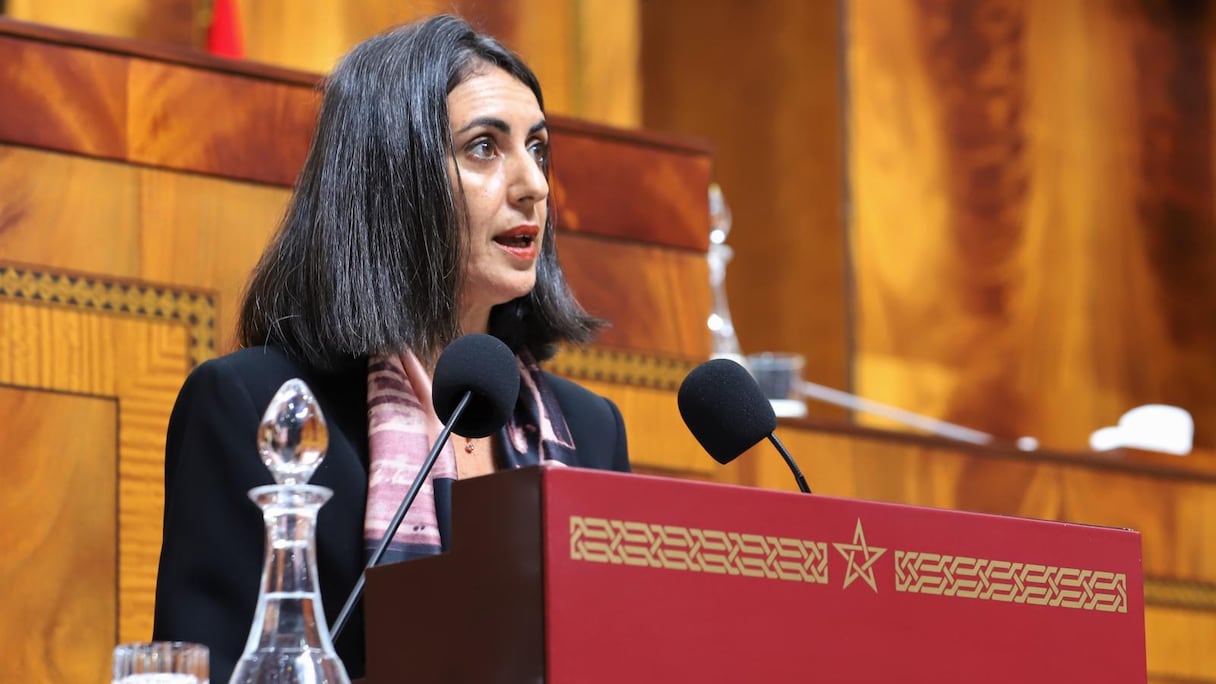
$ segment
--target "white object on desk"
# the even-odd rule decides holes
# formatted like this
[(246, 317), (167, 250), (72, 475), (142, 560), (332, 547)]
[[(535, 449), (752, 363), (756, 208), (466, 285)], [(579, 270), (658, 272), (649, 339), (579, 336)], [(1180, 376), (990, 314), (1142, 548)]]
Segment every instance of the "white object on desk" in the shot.
[(1123, 414), (1116, 426), (1102, 427), (1090, 435), (1090, 448), (1101, 451), (1124, 447), (1182, 455), (1188, 454), (1192, 450), (1194, 426), (1192, 416), (1185, 410), (1178, 407), (1160, 404), (1150, 404), (1134, 408)]

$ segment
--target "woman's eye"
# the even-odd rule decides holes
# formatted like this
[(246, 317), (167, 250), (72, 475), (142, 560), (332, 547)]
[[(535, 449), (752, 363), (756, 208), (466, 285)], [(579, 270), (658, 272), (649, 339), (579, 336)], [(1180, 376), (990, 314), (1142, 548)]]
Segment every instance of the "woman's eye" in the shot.
[(549, 150), (547, 142), (542, 141), (534, 141), (529, 147), (530, 152), (536, 162), (543, 167), (547, 164)]
[(495, 149), (492, 141), (486, 138), (480, 138), (471, 142), (467, 148), (470, 155), (475, 158), (487, 160), (493, 158), (495, 153)]

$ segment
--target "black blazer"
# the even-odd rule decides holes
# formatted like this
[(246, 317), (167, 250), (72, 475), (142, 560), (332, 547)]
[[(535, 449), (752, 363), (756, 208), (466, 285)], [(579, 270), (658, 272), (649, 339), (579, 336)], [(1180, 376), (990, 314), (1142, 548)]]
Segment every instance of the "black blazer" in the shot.
[[(317, 557), (321, 591), (326, 618), (332, 624), (365, 564), (363, 532), (368, 462), (366, 359), (353, 360), (348, 367), (325, 373), (299, 364), (271, 346), (241, 350), (198, 366), (188, 377), (178, 397), (168, 427), (165, 464), (165, 505), (163, 539), (156, 592), (154, 639), (204, 643), (211, 649), (211, 681), (225, 683), (244, 649), (256, 604), (263, 560), (264, 528), (260, 510), (246, 497), (249, 489), (274, 482), (257, 454), (256, 433), (263, 412), (282, 383), (291, 378), (304, 379), (317, 398), (330, 430), (327, 456), (309, 482), (334, 489), (334, 497), (321, 508), (317, 525)], [(576, 446), (577, 466), (624, 471), (629, 469), (624, 425), (615, 404), (568, 381), (546, 373), (546, 380), (561, 407)], [(362, 677), (364, 667), (362, 610), (358, 610), (335, 646), (352, 677)]]

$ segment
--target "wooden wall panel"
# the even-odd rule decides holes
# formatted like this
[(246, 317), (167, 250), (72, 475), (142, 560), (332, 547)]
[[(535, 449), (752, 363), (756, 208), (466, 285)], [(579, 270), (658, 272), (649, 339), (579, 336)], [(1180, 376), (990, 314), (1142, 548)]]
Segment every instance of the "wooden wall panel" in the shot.
[(705, 253), (709, 243), (709, 210), (708, 189), (711, 179), (710, 158), (704, 146), (674, 144), (668, 140), (656, 139), (652, 145), (639, 146), (642, 135), (624, 135), (622, 131), (561, 120), (552, 130), (553, 162), (553, 192), (558, 224), (563, 228), (641, 242), (661, 244)]
[(235, 348), (235, 322), (241, 299), (250, 271), (279, 223), (289, 198), (289, 192), (285, 189), (149, 169), (139, 173), (140, 211), (138, 223), (140, 231), (140, 278), (156, 282), (172, 282), (191, 287), (204, 288), (217, 294), (215, 340), (217, 354)]
[(1211, 613), (1151, 607), (1145, 611), (1148, 664), (1150, 684), (1191, 684), (1216, 681), (1216, 668), (1212, 663), (1211, 644), (1216, 642), (1216, 616)]
[(96, 39), (98, 49), (57, 45), (71, 36), (34, 27), (12, 26), (8, 27), (46, 40), (0, 35), (0, 76), (14, 84), (3, 96), (4, 111), (17, 113), (0, 119), (0, 141), (285, 186), (293, 184), (309, 145), (318, 100), (314, 90), (318, 76), (265, 68), (249, 68), (244, 74), (208, 69), (221, 59), (197, 55), (172, 55), (173, 62), (155, 59), (154, 49), (148, 59), (104, 53), (115, 42)]
[[(133, 168), (117, 163), (88, 160), (56, 153), (32, 150), (0, 144), (0, 258), (67, 269), (88, 270), (135, 276), (139, 269), (137, 216), (139, 211), (138, 172)], [(90, 226), (91, 230), (80, 230), (80, 226)]]
[(0, 77), (7, 87), (0, 99), (4, 104), (4, 116), (0, 116), (0, 140), (21, 139), (27, 144), (63, 150), (79, 150), (86, 154), (115, 158), (121, 157), (126, 146), (126, 72), (124, 59), (77, 49), (51, 50), (40, 44), (0, 35)]
[[(98, 288), (98, 297), (107, 299), (90, 306), (49, 302), (58, 285), (47, 281), (40, 286), (9, 287), (6, 275), (0, 297), (0, 385), (28, 391), (39, 390), (93, 397), (117, 408), (117, 418), (93, 432), (94, 424), (74, 425), (54, 439), (51, 432), (25, 431), (39, 422), (5, 423), (22, 429), (12, 439), (31, 446), (38, 443), (38, 452), (22, 452), (21, 457), (76, 462), (85, 455), (56, 448), (62, 441), (110, 439), (96, 443), (107, 453), (100, 461), (78, 466), (106, 469), (89, 486), (100, 483), (110, 498), (100, 500), (64, 495), (73, 506), (67, 517), (74, 519), (102, 519), (95, 524), (108, 524), (111, 532), (97, 539), (114, 564), (96, 570), (104, 587), (87, 578), (90, 587), (102, 592), (96, 600), (107, 600), (110, 611), (103, 624), (117, 626), (117, 633), (103, 635), (110, 648), (115, 642), (147, 639), (150, 635), (157, 560), (159, 554), (163, 505), (163, 459), (165, 428), (177, 391), (194, 362), (189, 338), (198, 332), (172, 319), (170, 310), (158, 315), (133, 313), (141, 293), (115, 286)], [(0, 529), (20, 529), (27, 524), (24, 509), (6, 508)], [(85, 599), (77, 597), (63, 610), (93, 610)], [(40, 635), (29, 632), (18, 646), (28, 648)], [(5, 469), (18, 452), (5, 451)], [(95, 681), (98, 673), (93, 673), (79, 682)], [(51, 604), (39, 604), (39, 610), (51, 610)], [(184, 307), (189, 297), (175, 298)], [(82, 574), (92, 578), (93, 568)], [(119, 311), (125, 302), (130, 311)], [(174, 305), (167, 298), (165, 310)]]
[(574, 4), (574, 43), (572, 50), (576, 74), (572, 87), (574, 92), (572, 106), (562, 111), (582, 119), (637, 129), (642, 123), (642, 85), (640, 75), (641, 39), (641, 11), (638, 0), (577, 0)]
[(616, 324), (601, 332), (599, 342), (604, 345), (698, 362), (710, 357), (709, 336), (700, 333), (711, 308), (706, 259), (700, 254), (663, 249), (657, 246), (620, 242), (570, 233), (560, 237), (559, 248), (567, 279), (580, 302), (593, 314)]
[[(0, 191), (7, 200), (0, 207), (0, 253), (5, 259), (84, 273), (102, 273), (218, 291), (216, 344), (219, 351), (232, 348), (234, 318), (249, 270), (277, 225), (288, 198), (287, 190), (156, 169), (141, 169), (121, 164), (0, 145)], [(601, 342), (607, 346), (695, 361), (709, 357), (709, 336), (700, 334), (710, 307), (706, 261), (701, 254), (566, 232), (559, 245), (571, 285), (590, 311), (618, 324), (604, 332)], [(60, 178), (60, 185), (38, 182), (37, 178)]]
[(853, 218), (850, 236), (858, 297), (856, 377), (860, 394), (1009, 437), (1030, 434), (1052, 448), (1082, 448), (1093, 429), (1114, 423), (1125, 410), (1151, 401), (1179, 404), (1196, 415), (1196, 443), (1213, 445), (1216, 416), (1216, 233), (1212, 210), (1211, 61), (1213, 19), (1209, 4), (1125, 1), (1063, 3), (1035, 0), (901, 3), (858, 0), (850, 4), (848, 27), (849, 141)]
[[(157, 169), (143, 169), (119, 163), (0, 145), (0, 254), (0, 259), (84, 274), (107, 274), (113, 277), (159, 282), (217, 291), (214, 349), (222, 351), (233, 347), (236, 309), (249, 272), (280, 219), (288, 197), (288, 190)], [(39, 179), (56, 178), (53, 184)]]
[(673, 394), (669, 389), (658, 389), (620, 385), (619, 383), (580, 379), (580, 384), (592, 391), (612, 398), (623, 414), (630, 417), (627, 427), (631, 465), (636, 472), (672, 476), (693, 476), (725, 482), (737, 482), (735, 471), (724, 472), (700, 447), (691, 434), (683, 426)]
[(638, 67), (640, 32), (638, 0), (453, 0), (451, 7), (480, 30), (493, 35), (524, 58), (537, 75), (544, 89), (547, 112), (630, 128), (640, 126), (640, 81)]
[(453, 0), (454, 10), (480, 30), (494, 36), (504, 44), (524, 57), (544, 87), (546, 111), (575, 115), (575, 84), (577, 64), (574, 49), (577, 33), (576, 6), (584, 0), (509, 0), (494, 2), (483, 0)]
[(24, 389), (0, 384), (0, 438), (6, 493), (0, 504), (0, 601), (6, 618), (0, 621), (0, 642), (4, 643), (4, 657), (0, 659), (0, 680), (8, 682), (57, 682), (86, 684), (106, 680), (111, 650), (116, 641), (117, 587), (117, 405), (106, 398)]
[(129, 138), (126, 158), (133, 162), (156, 166), (197, 170), (204, 173), (281, 185), (293, 184), (306, 155), (320, 99), (313, 91), (293, 85), (234, 75), (196, 70), (145, 60), (131, 60), (129, 67)]
[[(733, 229), (727, 242), (736, 252), (725, 276), (733, 321), (744, 352), (775, 350), (800, 352), (807, 358), (806, 378), (840, 389), (848, 389), (850, 330), (844, 230), (840, 78), (843, 50), (840, 29), (842, 3), (772, 0), (757, 3), (743, 0), (641, 0), (642, 43), (643, 125), (646, 129), (698, 136), (708, 141), (715, 153), (714, 180), (720, 184), (733, 215)], [(826, 404), (812, 404), (812, 413), (840, 417), (844, 413)]]

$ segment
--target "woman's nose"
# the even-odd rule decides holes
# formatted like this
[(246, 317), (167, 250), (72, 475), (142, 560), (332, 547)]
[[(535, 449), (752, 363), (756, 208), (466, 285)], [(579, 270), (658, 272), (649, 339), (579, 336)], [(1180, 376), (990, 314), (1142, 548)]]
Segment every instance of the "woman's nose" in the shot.
[(542, 202), (548, 197), (549, 185), (545, 173), (538, 162), (528, 152), (520, 155), (513, 155), (514, 159), (511, 165), (511, 201), (518, 204), (522, 203), (531, 204)]

